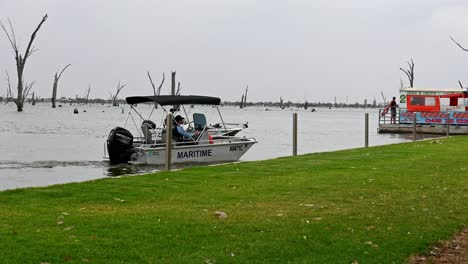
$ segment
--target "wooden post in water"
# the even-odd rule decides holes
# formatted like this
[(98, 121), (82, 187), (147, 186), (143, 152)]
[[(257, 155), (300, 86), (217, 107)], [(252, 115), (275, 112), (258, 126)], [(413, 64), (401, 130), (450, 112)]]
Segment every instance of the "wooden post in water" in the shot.
[(450, 114), (447, 110), (447, 117), (446, 132), (446, 136), (449, 137), (450, 133)]
[(368, 148), (369, 144), (369, 114), (367, 113), (365, 113), (365, 147)]
[(416, 141), (416, 112), (414, 112), (413, 119), (413, 141)]
[(171, 166), (172, 146), (172, 113), (168, 113), (168, 114), (166, 117), (166, 161), (165, 168), (168, 172), (169, 171), (171, 170)]
[(293, 156), (297, 156), (297, 113), (293, 113)]

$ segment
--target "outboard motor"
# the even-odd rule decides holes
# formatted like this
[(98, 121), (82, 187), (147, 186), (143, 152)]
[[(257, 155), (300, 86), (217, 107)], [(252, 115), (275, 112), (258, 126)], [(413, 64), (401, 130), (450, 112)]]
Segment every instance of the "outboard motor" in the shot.
[(110, 163), (113, 164), (126, 163), (130, 160), (132, 152), (133, 144), (133, 135), (127, 130), (121, 127), (116, 127), (110, 131), (107, 141), (107, 150), (109, 155)]

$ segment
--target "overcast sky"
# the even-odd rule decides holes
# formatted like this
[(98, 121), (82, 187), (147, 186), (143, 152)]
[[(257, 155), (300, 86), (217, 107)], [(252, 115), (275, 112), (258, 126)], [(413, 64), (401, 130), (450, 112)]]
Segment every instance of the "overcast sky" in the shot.
[[(30, 57), (25, 70), (26, 81), (37, 81), (34, 90), (41, 97), (51, 97), (54, 73), (69, 63), (73, 64), (60, 79), (58, 95), (68, 97), (83, 96), (90, 83), (92, 88), (90, 97), (107, 98), (119, 81), (126, 84), (121, 96), (153, 94), (145, 71), (150, 71), (157, 86), (164, 72), (167, 78), (162, 93), (170, 93), (170, 71), (177, 71), (177, 80), (181, 82), (182, 94), (197, 94), (218, 96), (225, 100), (239, 100), (244, 88), (249, 85), (249, 101), (278, 101), (280, 96), (291, 101), (332, 101), (336, 95), (338, 101), (351, 103), (376, 98), (379, 102), (381, 90), (389, 97), (398, 94), (401, 77), (407, 85), (407, 79), (399, 69), (412, 57), (415, 63), (415, 87), (457, 87), (459, 79), (468, 87), (468, 52), (463, 52), (450, 41), (449, 34), (468, 47), (468, 0), (242, 0), (129, 0), (0, 0), (0, 18), (4, 24), (7, 18), (11, 19), (23, 53), (31, 34), (46, 12), (49, 16), (34, 42), (39, 50)], [(5, 69), (9, 71), (16, 87), (14, 57), (6, 35), (0, 32), (0, 95), (6, 95)]]

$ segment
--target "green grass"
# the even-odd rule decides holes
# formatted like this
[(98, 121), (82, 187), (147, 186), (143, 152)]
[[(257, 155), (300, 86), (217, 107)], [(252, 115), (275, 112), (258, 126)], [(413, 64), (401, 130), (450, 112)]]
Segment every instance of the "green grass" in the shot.
[[(185, 169), (185, 170), (61, 185), (44, 188), (33, 188), (0, 192), (0, 263), (7, 263), (186, 263), (348, 263), (355, 261), (362, 263), (404, 263), (411, 254), (427, 252), (431, 244), (450, 237), (468, 222), (468, 137), (452, 137), (447, 139), (307, 155), (264, 161)], [(228, 219), (219, 219), (214, 214), (215, 210), (228, 213)]]

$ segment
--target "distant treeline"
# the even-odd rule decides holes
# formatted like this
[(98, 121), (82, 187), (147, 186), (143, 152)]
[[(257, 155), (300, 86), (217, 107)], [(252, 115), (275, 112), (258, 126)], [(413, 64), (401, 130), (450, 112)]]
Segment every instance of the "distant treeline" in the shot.
[[(290, 101), (286, 102), (274, 102), (271, 101), (267, 102), (244, 102), (244, 107), (271, 107), (284, 108), (312, 108), (316, 107), (321, 108), (381, 108), (386, 107), (381, 103), (377, 104), (375, 101), (371, 104), (363, 103), (362, 104), (357, 102), (352, 104), (341, 103), (321, 102), (311, 102), (295, 103)], [(85, 98), (67, 98), (63, 97), (57, 100), (57, 102), (63, 104), (87, 104), (85, 103), (93, 104), (113, 104), (113, 99), (104, 99), (98, 98), (90, 99), (86, 100)], [(241, 103), (240, 101), (225, 101), (221, 103), (221, 106), (226, 106), (239, 107)], [(35, 102), (46, 103), (50, 103), (52, 98), (35, 98)], [(12, 102), (12, 100), (5, 97), (0, 96), (0, 102), (5, 103)], [(125, 100), (122, 99), (117, 101), (118, 104), (126, 104)], [(33, 99), (26, 99), (27, 103), (33, 103)]]
[[(377, 104), (375, 101), (371, 104), (363, 103), (361, 104), (357, 102), (353, 104), (340, 103), (322, 102), (310, 102), (312, 103), (306, 102), (301, 103), (287, 102), (274, 102), (268, 101), (270, 102), (248, 102), (244, 103), (245, 107), (253, 106), (262, 107), (270, 107), (289, 108), (293, 107), (298, 108), (304, 108), (306, 109), (310, 107), (341, 108), (381, 108), (385, 107), (384, 104)], [(224, 101), (221, 105), (232, 106), (240, 106), (240, 101), (232, 102), (228, 101)]]

